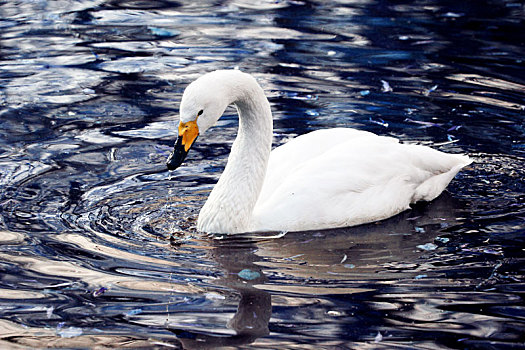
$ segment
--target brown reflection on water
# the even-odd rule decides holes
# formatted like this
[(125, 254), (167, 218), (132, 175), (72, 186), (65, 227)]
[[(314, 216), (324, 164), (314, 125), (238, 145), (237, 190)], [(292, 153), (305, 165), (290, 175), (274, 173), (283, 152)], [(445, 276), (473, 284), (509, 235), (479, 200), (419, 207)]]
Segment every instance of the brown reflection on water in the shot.
[(83, 235), (73, 234), (62, 234), (57, 236), (57, 240), (74, 244), (80, 247), (84, 250), (110, 257), (119, 257), (117, 258), (137, 262), (141, 262), (145, 264), (176, 266), (180, 266), (180, 264), (173, 261), (163, 259), (153, 258), (146, 255), (135, 254), (128, 251), (124, 251), (122, 248), (118, 249), (107, 245), (102, 242), (96, 242)]

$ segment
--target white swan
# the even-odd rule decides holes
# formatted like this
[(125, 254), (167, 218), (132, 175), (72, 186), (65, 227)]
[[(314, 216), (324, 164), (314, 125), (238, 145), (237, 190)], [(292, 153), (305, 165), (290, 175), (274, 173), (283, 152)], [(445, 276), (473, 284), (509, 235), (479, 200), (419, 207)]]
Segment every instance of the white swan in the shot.
[(228, 105), (233, 104), (239, 112), (239, 130), (223, 173), (200, 212), (197, 225), (199, 231), (214, 233), (238, 233), (256, 231), (298, 231), (351, 226), (388, 218), (408, 209), (410, 203), (423, 200), (430, 201), (440, 194), (460, 169), (471, 162), (467, 156), (442, 153), (425, 146), (400, 144), (397, 139), (381, 136), (368, 132), (345, 128), (319, 130), (298, 137), (271, 151), (272, 137), (272, 116), (269, 103), (262, 89), (251, 75), (236, 70), (220, 70), (202, 76), (190, 84), (184, 92), (180, 106), (179, 136), (167, 164), (171, 171), (180, 166), (195, 139), (216, 123)]

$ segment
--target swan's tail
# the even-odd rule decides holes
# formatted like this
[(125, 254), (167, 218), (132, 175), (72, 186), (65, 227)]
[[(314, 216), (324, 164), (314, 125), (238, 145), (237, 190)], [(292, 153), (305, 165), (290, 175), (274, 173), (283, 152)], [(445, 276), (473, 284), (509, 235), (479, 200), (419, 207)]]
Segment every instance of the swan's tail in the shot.
[(457, 155), (449, 154), (449, 156), (453, 157), (457, 160), (455, 165), (450, 168), (449, 170), (437, 175), (431, 177), (416, 188), (412, 203), (413, 202), (422, 201), (430, 201), (436, 198), (441, 194), (451, 181), (461, 169), (473, 162), (474, 161), (465, 155)]

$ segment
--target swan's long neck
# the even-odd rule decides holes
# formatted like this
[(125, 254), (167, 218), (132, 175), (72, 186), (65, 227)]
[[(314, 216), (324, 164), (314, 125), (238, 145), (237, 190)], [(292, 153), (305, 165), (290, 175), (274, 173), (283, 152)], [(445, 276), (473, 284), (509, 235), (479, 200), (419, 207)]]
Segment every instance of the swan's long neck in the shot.
[(236, 233), (245, 232), (250, 229), (253, 211), (264, 181), (269, 156), (271, 149), (273, 124), (270, 106), (261, 87), (251, 78), (242, 81), (237, 85), (231, 87), (232, 103), (236, 106), (239, 116), (239, 130), (231, 150), (226, 167), (223, 173), (200, 212), (197, 226), (200, 231), (219, 233)]

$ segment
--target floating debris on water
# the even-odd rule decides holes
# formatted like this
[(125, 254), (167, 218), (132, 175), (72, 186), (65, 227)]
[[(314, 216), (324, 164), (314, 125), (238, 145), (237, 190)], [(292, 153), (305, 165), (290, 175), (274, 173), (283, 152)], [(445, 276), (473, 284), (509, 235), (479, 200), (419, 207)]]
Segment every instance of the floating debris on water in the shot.
[(218, 293), (213, 292), (209, 292), (205, 294), (205, 298), (209, 300), (224, 300), (225, 298), (226, 297)]
[(420, 227), (416, 226), (415, 228), (414, 226), (414, 230), (418, 233), (424, 233), (426, 232), (424, 228), (422, 227)]
[(393, 90), (389, 83), (387, 81), (383, 80), (381, 80), (382, 85), (381, 90), (384, 93), (392, 92)]
[(260, 277), (260, 273), (256, 271), (253, 271), (249, 269), (242, 269), (238, 274), (239, 277), (245, 280), (252, 281), (250, 280), (254, 280)]
[(105, 293), (108, 289), (109, 288), (103, 287), (102, 287), (97, 290), (93, 292), (93, 296), (96, 297), (97, 297)]
[(435, 238), (435, 242), (436, 241), (443, 243), (447, 243), (451, 240), (449, 238), (443, 237), (439, 237), (439, 236)]
[(382, 334), (378, 331), (378, 332), (374, 339), (374, 343), (378, 343), (382, 341), (383, 339), (383, 338)]
[[(83, 334), (82, 328), (75, 327), (61, 328), (63, 327), (58, 328), (57, 326), (57, 335), (58, 335), (63, 338), (70, 338), (79, 336)], [(63, 324), (62, 322), (59, 326)]]
[(425, 243), (427, 244), (419, 245), (418, 244), (417, 248), (427, 251), (429, 251), (437, 249), (438, 246), (436, 244), (432, 243)]
[(289, 91), (284, 91), (286, 92), (281, 92), (281, 94), (289, 98), (299, 100), (317, 100), (318, 98), (318, 96), (317, 95), (307, 94), (306, 95), (298, 93), (299, 92)]
[(375, 120), (370, 117), (369, 120), (372, 123), (380, 125), (384, 127), (388, 127), (390, 125), (382, 119), (380, 118), (377, 119), (379, 120)]
[(156, 27), (148, 27), (148, 30), (153, 34), (157, 36), (166, 37), (175, 36), (180, 34), (180, 32), (176, 30), (169, 29)]
[(414, 279), (419, 280), (425, 278), (426, 278), (429, 276), (425, 274), (420, 274), (422, 275), (418, 275), (414, 277)]
[(365, 96), (370, 94), (370, 90), (363, 90), (359, 92), (361, 96)]
[(446, 130), (449, 131), (447, 132), (459, 130), (462, 126), (460, 125), (456, 126), (453, 126)]
[(423, 94), (426, 96), (428, 96), (438, 88), (438, 85), (435, 85), (430, 88), (424, 91)]
[(464, 14), (462, 13), (446, 12), (448, 13), (443, 14), (442, 17), (451, 18), (458, 18), (464, 16)]
[(51, 306), (47, 308), (46, 309), (46, 315), (48, 319), (52, 317), (54, 309), (54, 308), (55, 307)]
[(405, 118), (404, 122), (408, 122), (416, 124), (420, 124), (422, 128), (431, 127), (438, 127), (442, 125), (442, 124), (430, 122), (416, 120), (409, 118)]
[(133, 309), (129, 311), (125, 314), (126, 317), (130, 317), (141, 313), (143, 312), (143, 310), (139, 308), (135, 309)]
[(287, 258), (283, 258), (283, 260), (288, 260), (286, 261), (294, 260), (294, 259), (302, 256), (305, 254), (298, 254)]
[(333, 310), (331, 310), (327, 312), (327, 315), (336, 317), (341, 316), (345, 315), (344, 314), (344, 312)]

